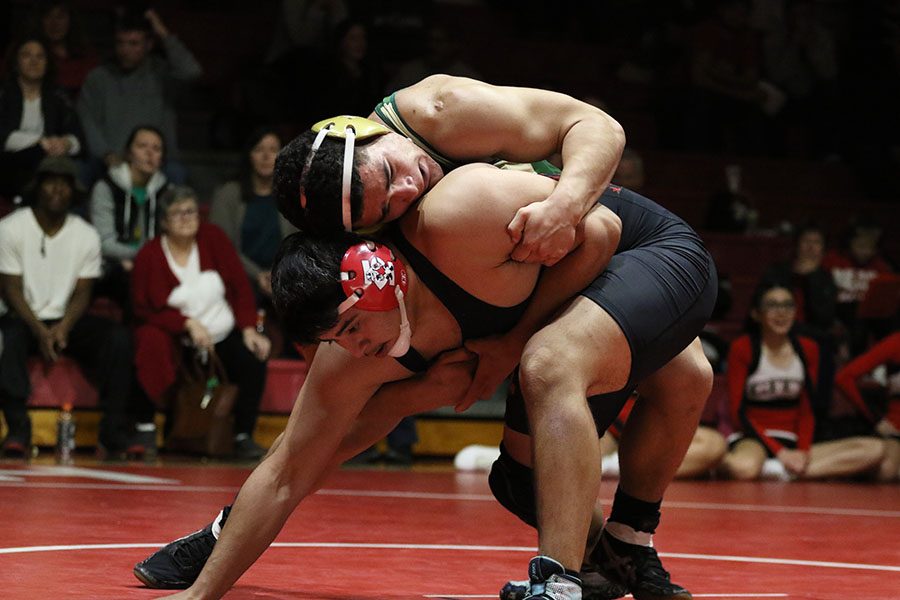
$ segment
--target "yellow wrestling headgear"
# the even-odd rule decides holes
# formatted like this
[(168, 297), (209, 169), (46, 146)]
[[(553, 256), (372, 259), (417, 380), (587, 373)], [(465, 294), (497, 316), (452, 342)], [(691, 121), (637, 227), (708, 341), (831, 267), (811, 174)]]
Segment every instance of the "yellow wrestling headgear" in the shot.
[(307, 200), (303, 188), (303, 184), (314, 157), (326, 136), (346, 139), (343, 163), (342, 194), (342, 219), (345, 230), (349, 232), (352, 228), (352, 222), (350, 194), (353, 159), (353, 152), (356, 139), (363, 140), (383, 135), (392, 132), (386, 126), (366, 118), (354, 116), (344, 115), (316, 122), (311, 128), (317, 135), (306, 159), (300, 179), (300, 185), (299, 200), (302, 207), (306, 208)]

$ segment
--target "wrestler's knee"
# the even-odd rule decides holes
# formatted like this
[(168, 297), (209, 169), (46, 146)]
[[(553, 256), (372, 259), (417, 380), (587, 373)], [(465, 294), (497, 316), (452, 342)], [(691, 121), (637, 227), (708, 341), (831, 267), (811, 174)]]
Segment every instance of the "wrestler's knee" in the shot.
[(694, 393), (701, 397), (703, 403), (712, 389), (714, 376), (712, 366), (703, 351), (699, 339), (695, 339), (684, 351), (685, 357), (680, 379), (682, 385), (689, 386)]
[(696, 340), (671, 362), (649, 378), (639, 389), (642, 394), (654, 399), (656, 406), (675, 406), (680, 411), (698, 413), (702, 411), (712, 390), (713, 380), (713, 373), (711, 365), (703, 353), (700, 345)]
[(570, 344), (562, 343), (554, 336), (546, 336), (538, 334), (526, 345), (521, 359), (519, 371), (519, 381), (526, 403), (530, 404), (547, 397), (547, 393), (552, 390), (559, 390), (560, 386), (573, 387), (585, 387), (578, 376), (578, 368), (579, 354)]

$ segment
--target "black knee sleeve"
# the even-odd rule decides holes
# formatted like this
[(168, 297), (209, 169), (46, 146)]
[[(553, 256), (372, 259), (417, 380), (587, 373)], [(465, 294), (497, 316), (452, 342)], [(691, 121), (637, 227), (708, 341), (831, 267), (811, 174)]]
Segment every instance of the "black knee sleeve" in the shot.
[(500, 457), (493, 463), (489, 478), (489, 486), (494, 496), (501, 505), (525, 523), (535, 528), (537, 527), (536, 506), (533, 470), (515, 461), (501, 443), (500, 450)]

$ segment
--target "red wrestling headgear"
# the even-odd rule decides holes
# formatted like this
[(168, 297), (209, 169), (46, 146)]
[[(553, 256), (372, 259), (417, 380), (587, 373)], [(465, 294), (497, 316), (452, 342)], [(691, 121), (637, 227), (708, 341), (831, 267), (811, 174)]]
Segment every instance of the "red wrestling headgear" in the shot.
[(408, 275), (402, 262), (396, 259), (388, 247), (370, 242), (366, 242), (350, 247), (344, 255), (341, 262), (341, 274), (342, 287), (348, 298), (339, 306), (339, 314), (354, 306), (365, 311), (388, 311), (400, 307), (400, 297), (397, 293), (405, 294), (408, 287)]
[(399, 308), (401, 321), (398, 338), (388, 352), (388, 356), (397, 357), (403, 356), (409, 350), (412, 333), (405, 306), (404, 296), (408, 288), (408, 277), (404, 264), (395, 258), (392, 252), (388, 247), (370, 242), (364, 242), (349, 248), (342, 258), (340, 275), (343, 289), (348, 296), (338, 307), (339, 315), (354, 306), (362, 310), (383, 312)]

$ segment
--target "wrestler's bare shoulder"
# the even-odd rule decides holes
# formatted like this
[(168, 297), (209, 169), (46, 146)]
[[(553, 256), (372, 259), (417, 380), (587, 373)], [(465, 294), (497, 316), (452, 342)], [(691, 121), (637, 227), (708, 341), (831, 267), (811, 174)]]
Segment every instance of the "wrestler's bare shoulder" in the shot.
[(429, 135), (438, 133), (446, 135), (453, 132), (453, 128), (464, 124), (457, 121), (458, 118), (464, 118), (478, 108), (484, 100), (486, 94), (495, 87), (474, 79), (439, 74), (430, 76), (415, 84), (396, 93), (396, 101), (406, 119), (415, 130), (429, 139)]

